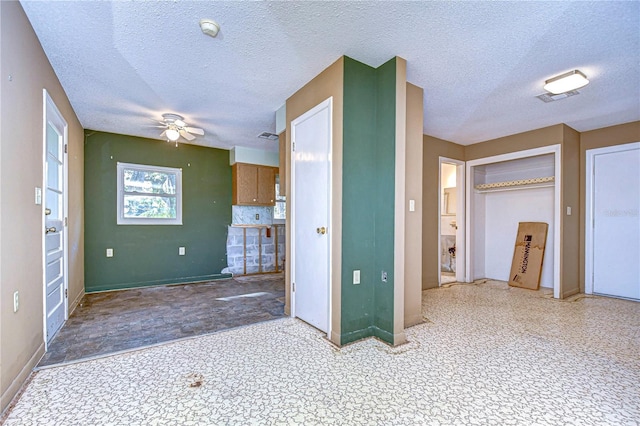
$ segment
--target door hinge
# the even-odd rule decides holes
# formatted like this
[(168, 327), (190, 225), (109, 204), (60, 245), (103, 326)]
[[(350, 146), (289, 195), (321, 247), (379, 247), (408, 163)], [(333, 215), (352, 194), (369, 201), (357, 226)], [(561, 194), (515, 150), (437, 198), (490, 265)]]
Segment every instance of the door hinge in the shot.
[(292, 283), (292, 291), (295, 292), (295, 283), (296, 282)]
[(68, 219), (66, 216), (64, 219), (64, 226), (67, 227), (68, 225)]
[(292, 151), (296, 152), (295, 151), (295, 142), (292, 142)]
[(64, 147), (64, 153), (68, 153), (68, 144), (65, 144)]
[(68, 289), (65, 289), (65, 298), (68, 298)]

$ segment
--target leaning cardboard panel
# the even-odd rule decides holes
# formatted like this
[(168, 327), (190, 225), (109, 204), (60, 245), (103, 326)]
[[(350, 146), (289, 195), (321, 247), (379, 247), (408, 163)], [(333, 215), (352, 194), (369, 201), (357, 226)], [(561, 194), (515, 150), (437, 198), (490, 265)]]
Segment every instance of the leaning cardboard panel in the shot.
[(548, 224), (539, 222), (520, 222), (518, 229), (510, 275), (509, 284), (511, 286), (536, 290), (539, 288), (546, 240), (548, 228)]

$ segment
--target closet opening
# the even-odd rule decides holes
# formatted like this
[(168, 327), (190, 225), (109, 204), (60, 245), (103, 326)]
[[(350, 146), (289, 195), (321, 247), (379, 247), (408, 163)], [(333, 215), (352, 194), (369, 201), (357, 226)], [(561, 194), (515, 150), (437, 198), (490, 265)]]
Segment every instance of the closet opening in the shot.
[(469, 254), (465, 265), (466, 275), (470, 282), (479, 279), (489, 279), (508, 281), (519, 222), (543, 222), (549, 225), (540, 283), (540, 287), (553, 289), (554, 297), (559, 299), (560, 285), (560, 163), (560, 145), (551, 146), (474, 160), (467, 162), (467, 234), (466, 245)]

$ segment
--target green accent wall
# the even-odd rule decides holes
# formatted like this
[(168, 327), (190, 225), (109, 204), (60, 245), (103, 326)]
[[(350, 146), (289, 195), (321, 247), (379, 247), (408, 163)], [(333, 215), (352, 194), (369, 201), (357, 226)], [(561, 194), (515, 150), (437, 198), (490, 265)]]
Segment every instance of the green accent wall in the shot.
[(396, 112), (396, 60), (395, 58), (378, 67), (376, 75), (377, 102), (376, 121), (376, 151), (375, 166), (376, 188), (375, 211), (375, 268), (379, 276), (383, 270), (387, 273), (387, 283), (379, 282), (374, 287), (374, 335), (384, 341), (393, 344), (394, 306), (394, 252), (395, 218), (395, 164)]
[[(393, 281), (394, 247), (395, 143), (395, 58), (376, 69), (345, 56), (344, 65), (343, 163), (342, 245), (341, 344), (345, 344), (367, 337), (374, 336), (393, 344), (393, 309), (394, 285)], [(361, 285), (352, 285), (353, 270), (361, 270)], [(387, 271), (387, 283), (381, 280), (382, 271)]]
[[(85, 291), (90, 292), (166, 284), (203, 281), (231, 276), (220, 272), (226, 265), (226, 247), (227, 227), (231, 222), (231, 170), (228, 151), (185, 144), (178, 145), (150, 139), (86, 130), (85, 138)], [(117, 195), (116, 170), (118, 162), (182, 168), (183, 210), (183, 225), (117, 225)], [(114, 256), (108, 259), (105, 254), (107, 248), (113, 248)], [(178, 256), (179, 246), (185, 247), (186, 255)]]

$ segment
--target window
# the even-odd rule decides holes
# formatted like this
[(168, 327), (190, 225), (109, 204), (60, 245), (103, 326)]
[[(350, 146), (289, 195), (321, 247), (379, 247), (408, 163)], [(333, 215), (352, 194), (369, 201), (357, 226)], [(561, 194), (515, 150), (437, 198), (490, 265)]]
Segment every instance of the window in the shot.
[(182, 225), (182, 206), (181, 169), (155, 166), (123, 163), (118, 162), (117, 169), (117, 186), (118, 190), (117, 209), (117, 225)]
[(279, 176), (276, 176), (276, 191), (275, 189), (276, 196), (276, 200), (274, 209), (273, 214), (273, 218), (282, 220), (286, 219), (286, 199), (285, 195), (280, 193), (280, 187)]

